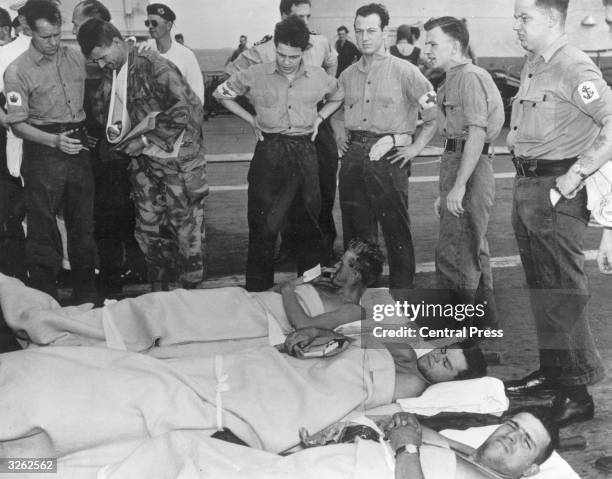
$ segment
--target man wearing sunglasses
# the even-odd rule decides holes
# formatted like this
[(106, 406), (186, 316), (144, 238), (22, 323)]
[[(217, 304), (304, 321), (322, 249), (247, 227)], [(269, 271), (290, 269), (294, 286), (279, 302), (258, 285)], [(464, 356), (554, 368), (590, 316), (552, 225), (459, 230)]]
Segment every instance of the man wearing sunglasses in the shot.
[(194, 53), (188, 48), (178, 42), (173, 40), (171, 33), (176, 17), (175, 13), (166, 5), (159, 3), (155, 3), (147, 6), (147, 18), (144, 22), (153, 40), (148, 43), (152, 48), (176, 65), (202, 103), (204, 103), (204, 85), (202, 73)]

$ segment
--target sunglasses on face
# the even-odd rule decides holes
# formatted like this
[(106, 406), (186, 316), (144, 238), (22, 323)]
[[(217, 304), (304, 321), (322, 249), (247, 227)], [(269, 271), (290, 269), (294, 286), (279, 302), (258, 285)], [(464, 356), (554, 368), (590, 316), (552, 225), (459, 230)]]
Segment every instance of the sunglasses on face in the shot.
[(146, 27), (151, 27), (155, 28), (159, 25), (158, 21), (154, 20), (145, 20), (144, 23)]

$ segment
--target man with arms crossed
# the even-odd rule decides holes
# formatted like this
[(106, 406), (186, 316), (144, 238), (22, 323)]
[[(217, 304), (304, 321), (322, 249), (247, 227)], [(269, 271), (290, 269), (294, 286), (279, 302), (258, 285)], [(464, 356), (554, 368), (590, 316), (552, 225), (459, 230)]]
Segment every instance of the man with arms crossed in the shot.
[[(355, 32), (357, 43), (363, 55), (361, 59), (343, 72), (339, 79), (346, 92), (344, 107), (344, 128), (350, 132), (348, 147), (342, 161), (339, 179), (339, 192), (345, 241), (353, 237), (372, 239), (376, 236), (376, 218), (380, 222), (385, 240), (390, 271), (390, 287), (396, 301), (400, 290), (412, 287), (415, 273), (415, 262), (408, 210), (408, 192), (409, 162), (421, 152), (434, 135), (436, 128), (436, 95), (431, 85), (414, 65), (391, 56), (386, 50), (384, 41), (390, 16), (382, 4), (369, 4), (358, 9), (355, 18)], [(379, 141), (389, 144), (388, 153), (376, 156), (372, 148)], [(419, 109), (424, 122), (421, 132), (413, 141)]]
[[(565, 28), (568, 0), (515, 0), (514, 27), (522, 46), (529, 54), (521, 75), (521, 84), (513, 104), (511, 127), (507, 140), (517, 171), (514, 189), (512, 222), (526, 276), (538, 335), (540, 368), (523, 379), (506, 382), (508, 394), (532, 393), (547, 389), (556, 392), (556, 419), (560, 426), (593, 418), (594, 404), (586, 386), (604, 378), (604, 369), (590, 330), (587, 313), (588, 283), (584, 269), (583, 240), (589, 218), (586, 190), (579, 187), (586, 178), (612, 157), (612, 93), (597, 68), (585, 54), (567, 43)], [(555, 187), (563, 197), (553, 203), (551, 192)]]

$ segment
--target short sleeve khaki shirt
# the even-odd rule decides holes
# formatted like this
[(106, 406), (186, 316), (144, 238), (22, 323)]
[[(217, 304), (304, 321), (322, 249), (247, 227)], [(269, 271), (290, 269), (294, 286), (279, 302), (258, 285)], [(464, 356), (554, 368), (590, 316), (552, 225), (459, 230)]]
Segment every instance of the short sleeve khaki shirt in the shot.
[(473, 126), (484, 128), (486, 132), (485, 142), (492, 142), (499, 134), (504, 124), (504, 109), (501, 95), (491, 76), (486, 70), (474, 65), (470, 62), (453, 67), (447, 74), (445, 81), (438, 90), (438, 130), (441, 135), (450, 139), (466, 139), (468, 134), (468, 127)]
[(416, 127), (419, 109), (425, 122), (436, 118), (436, 94), (431, 84), (413, 64), (385, 53), (384, 55), (377, 56), (368, 69), (363, 57), (340, 74), (339, 80), (345, 91), (344, 112), (345, 128), (349, 130), (368, 131), (380, 134), (401, 133), (414, 134)]
[(43, 55), (31, 45), (27, 50), (9, 65), (4, 75), (5, 89), (7, 101), (7, 120), (9, 124), (26, 121), (33, 125), (80, 122), (85, 120), (85, 113), (83, 107), (85, 76), (85, 60), (81, 52), (66, 46), (61, 46), (56, 54), (52, 56)]
[[(331, 101), (342, 101), (344, 93), (337, 79), (327, 74), (322, 68), (309, 65), (302, 65), (299, 70), (291, 81), (278, 72), (275, 62), (252, 66), (231, 76), (227, 82), (218, 88), (228, 90), (225, 98), (245, 95), (252, 104), (256, 112), (256, 120), (259, 128), (266, 133), (280, 133), (290, 135), (302, 135), (312, 132), (317, 115), (317, 103), (324, 99)], [(214, 96), (219, 95), (219, 89)]]
[(507, 140), (508, 147), (518, 156), (528, 158), (555, 160), (577, 157), (591, 146), (601, 130), (602, 120), (612, 114), (612, 91), (603, 79), (600, 71), (585, 53), (567, 44), (567, 36), (562, 36), (542, 54), (528, 59), (522, 71), (520, 88), (513, 102), (510, 130)]

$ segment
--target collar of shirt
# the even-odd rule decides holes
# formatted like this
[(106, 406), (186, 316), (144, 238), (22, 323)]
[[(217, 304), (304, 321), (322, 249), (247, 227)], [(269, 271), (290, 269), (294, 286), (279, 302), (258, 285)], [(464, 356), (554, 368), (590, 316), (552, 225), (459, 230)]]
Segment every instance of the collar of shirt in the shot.
[[(276, 62), (277, 61), (271, 62), (266, 64), (266, 74), (271, 75), (277, 73), (283, 77), (286, 77), (278, 69)], [(304, 64), (304, 62), (302, 61), (299, 68), (296, 73), (294, 79), (296, 79), (303, 75), (309, 78), (310, 74), (310, 67)]]
[(47, 59), (48, 61), (55, 60), (59, 54), (63, 53), (65, 47), (60, 45), (56, 54), (51, 56), (45, 55), (39, 51), (34, 47), (33, 43), (30, 43), (28, 50), (28, 54), (33, 61), (39, 66), (43, 59)]
[(471, 59), (469, 59), (464, 62), (453, 66), (449, 70), (446, 74), (447, 79), (448, 78), (453, 76), (460, 72), (466, 65), (472, 64), (472, 63)]
[(563, 47), (568, 44), (568, 38), (566, 34), (563, 34), (554, 41), (539, 55), (547, 64), (551, 59), (556, 52)]
[[(390, 57), (390, 55), (389, 51), (385, 49), (383, 53), (375, 53), (373, 57), (373, 63), (379, 62), (384, 60)], [(366, 65), (365, 58), (365, 56), (362, 56), (360, 60), (356, 63), (358, 68), (361, 72), (366, 73), (370, 70), (369, 69)]]

